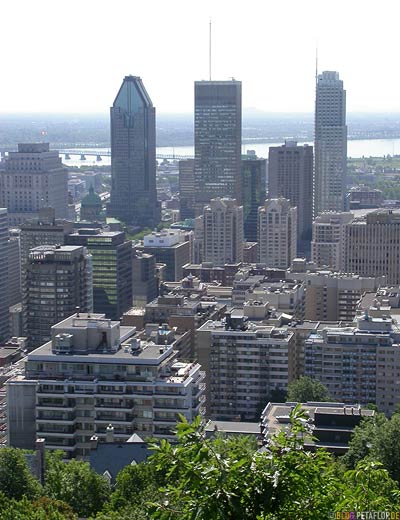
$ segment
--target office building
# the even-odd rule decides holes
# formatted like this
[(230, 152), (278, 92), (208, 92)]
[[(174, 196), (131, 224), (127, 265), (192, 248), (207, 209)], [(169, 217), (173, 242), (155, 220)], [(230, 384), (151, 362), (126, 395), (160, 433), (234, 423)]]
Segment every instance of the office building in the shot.
[(257, 242), (257, 231), (258, 207), (263, 205), (266, 197), (266, 177), (267, 161), (249, 153), (247, 155), (243, 155), (241, 163), (242, 167), (242, 194), (243, 208), (244, 236), (246, 241), (253, 242)]
[(317, 332), (313, 332), (305, 342), (305, 375), (316, 379), (326, 386), (332, 399), (346, 403), (357, 403), (364, 405), (371, 403), (376, 404), (379, 410), (387, 414), (393, 413), (400, 399), (400, 385), (398, 379), (398, 374), (400, 370), (400, 350), (399, 346), (400, 332), (397, 322), (393, 323), (391, 316), (385, 317), (371, 317), (366, 313), (358, 318), (355, 326), (333, 327), (327, 325)]
[(241, 135), (242, 117), (241, 82), (234, 80), (230, 81), (195, 81), (195, 127), (194, 131), (195, 149), (194, 179), (195, 185), (195, 216), (202, 214), (204, 205), (210, 202), (215, 197), (229, 197), (237, 200), (240, 205), (242, 201), (241, 164)]
[(259, 262), (267, 265), (268, 267), (285, 269), (289, 267), (292, 261), (297, 255), (297, 208), (291, 206), (289, 200), (284, 198), (267, 199), (264, 204), (258, 211), (258, 244)]
[(160, 222), (160, 207), (157, 201), (156, 182), (155, 129), (155, 109), (149, 96), (140, 78), (135, 76), (126, 76), (110, 110), (111, 120), (111, 158), (112, 178), (110, 203), (108, 209), (109, 215), (117, 218), (127, 223), (142, 227), (153, 227)]
[(114, 428), (114, 441), (119, 442), (126, 441), (134, 432), (144, 438), (174, 438), (173, 431), (180, 413), (190, 422), (197, 416), (204, 414), (204, 375), (198, 363), (187, 363), (178, 361), (175, 347), (181, 336), (166, 328), (158, 327), (149, 335), (132, 327), (121, 326), (119, 322), (110, 320), (99, 314), (92, 315), (78, 313), (52, 327), (51, 340), (28, 355), (24, 376), (17, 376), (9, 381), (7, 389), (8, 423), (8, 444), (15, 447), (31, 448), (37, 436), (45, 439), (47, 450), (62, 449), (67, 457), (86, 456), (90, 453), (90, 439), (95, 434), (100, 441), (107, 440), (107, 427)]
[(182, 220), (194, 218), (195, 214), (194, 209), (194, 197), (195, 193), (194, 172), (194, 159), (188, 159), (179, 161), (179, 189), (180, 211), (180, 219)]
[(359, 185), (351, 188), (347, 196), (347, 201), (348, 209), (353, 210), (361, 209), (378, 208), (383, 206), (384, 200), (383, 192), (381, 190), (369, 187), (370, 186)]
[(37, 218), (40, 207), (54, 207), (56, 218), (67, 218), (67, 197), (68, 193), (67, 180), (68, 175), (67, 170), (62, 164), (58, 151), (49, 151), (49, 143), (34, 143), (32, 144), (18, 144), (18, 152), (8, 152), (0, 168), (0, 207), (7, 207), (10, 226), (19, 226), (28, 219)]
[(9, 336), (9, 303), (8, 280), (8, 267), (9, 245), (8, 217), (6, 208), (0, 208), (0, 340), (7, 340)]
[(388, 284), (400, 284), (400, 211), (388, 210), (377, 210), (354, 219), (345, 229), (345, 271), (355, 273), (364, 276), (385, 276)]
[(140, 307), (144, 308), (147, 304), (156, 298), (158, 293), (158, 281), (156, 273), (156, 261), (153, 255), (138, 251), (134, 251), (132, 259), (133, 264), (132, 271), (132, 305), (135, 307)]
[(214, 198), (203, 208), (203, 224), (204, 228), (203, 237), (203, 262), (211, 262), (216, 266), (222, 266), (226, 264), (239, 262), (243, 261), (243, 246), (244, 242), (243, 231), (243, 207), (238, 205), (236, 200), (227, 198)]
[(92, 256), (93, 276), (93, 306), (96, 313), (103, 313), (111, 319), (119, 319), (125, 311), (131, 307), (132, 303), (132, 241), (126, 240), (124, 232), (103, 231), (97, 228), (88, 229), (83, 228), (77, 230), (66, 237), (66, 244), (84, 246)]
[(53, 246), (38, 246), (30, 251), (26, 268), (23, 301), (24, 305), (26, 329), (29, 340), (30, 349), (37, 347), (50, 340), (51, 327), (74, 313), (78, 307), (84, 312), (93, 312), (93, 297), (91, 257), (83, 247), (75, 246)]
[(207, 416), (213, 419), (228, 420), (256, 420), (264, 403), (268, 401), (271, 392), (280, 390), (285, 391), (291, 379), (291, 368), (289, 367), (290, 351), (294, 343), (294, 333), (276, 327), (248, 322), (242, 314), (236, 317), (234, 311), (226, 315), (224, 320), (215, 321), (209, 320), (196, 331), (196, 347), (199, 362), (206, 373), (206, 400)]
[(338, 213), (332, 212), (328, 212), (317, 216), (313, 223), (312, 229), (311, 258), (312, 262), (319, 268), (328, 268), (334, 271), (339, 271), (344, 269), (344, 241), (346, 225), (352, 221), (354, 217), (353, 213), (347, 212)]
[(290, 201), (291, 205), (297, 207), (297, 237), (298, 249), (302, 251), (309, 251), (312, 227), (312, 205), (311, 203), (313, 195), (313, 147), (306, 145), (300, 146), (294, 141), (286, 141), (282, 146), (269, 148), (268, 174), (268, 186), (269, 192), (268, 197), (273, 198), (284, 197)]
[(151, 234), (144, 236), (143, 246), (135, 246), (135, 250), (141, 251), (153, 255), (158, 263), (162, 263), (166, 265), (165, 276), (165, 280), (170, 281), (178, 281), (182, 279), (183, 275), (182, 267), (190, 261), (191, 244), (187, 239), (187, 234), (180, 230), (175, 230), (167, 229), (159, 232), (152, 232)]
[(9, 229), (8, 250), (8, 303), (9, 307), (13, 306), (22, 301), (21, 288), (21, 265), (20, 242), (20, 229)]
[(346, 96), (346, 92), (343, 87), (343, 81), (339, 79), (339, 72), (325, 71), (317, 77), (315, 111), (315, 161), (314, 184), (314, 217), (325, 211), (341, 212), (345, 209), (347, 157)]

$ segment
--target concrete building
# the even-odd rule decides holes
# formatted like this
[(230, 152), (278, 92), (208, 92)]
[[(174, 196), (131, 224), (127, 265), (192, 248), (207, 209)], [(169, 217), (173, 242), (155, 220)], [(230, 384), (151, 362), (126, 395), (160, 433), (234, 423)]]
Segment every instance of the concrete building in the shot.
[(271, 198), (283, 197), (289, 200), (291, 205), (297, 208), (297, 243), (298, 249), (305, 252), (309, 251), (312, 229), (312, 205), (311, 203), (313, 195), (313, 147), (306, 145), (298, 146), (296, 141), (286, 141), (282, 146), (269, 148), (268, 172), (268, 196)]
[(268, 401), (271, 392), (285, 390), (291, 379), (291, 369), (289, 365), (290, 351), (294, 343), (294, 334), (284, 329), (248, 322), (243, 315), (237, 316), (232, 312), (227, 314), (225, 320), (215, 321), (208, 321), (197, 330), (196, 345), (199, 362), (206, 373), (206, 398), (207, 414), (211, 419), (230, 420), (253, 420), (258, 418), (264, 403)]
[(344, 241), (346, 225), (352, 221), (355, 216), (349, 212), (336, 213), (332, 212), (328, 212), (317, 216), (313, 223), (312, 239), (311, 246), (311, 260), (317, 267), (321, 268), (326, 267), (334, 271), (339, 271), (344, 269)]
[(104, 219), (105, 215), (103, 215), (103, 204), (101, 199), (99, 195), (95, 193), (93, 185), (90, 185), (89, 189), (89, 193), (83, 198), (81, 202), (80, 219), (82, 221), (95, 222), (99, 222)]
[(91, 257), (83, 247), (77, 246), (38, 246), (30, 251), (26, 268), (26, 277), (24, 288), (23, 302), (25, 315), (26, 330), (29, 340), (29, 345), (31, 349), (39, 346), (50, 339), (50, 332), (53, 325), (73, 314), (78, 306), (84, 312), (92, 312), (93, 308), (92, 266)]
[(323, 212), (332, 211), (339, 212), (345, 210), (346, 177), (347, 169), (347, 137), (346, 114), (346, 92), (343, 87), (343, 81), (339, 79), (339, 72), (325, 71), (317, 77), (315, 111), (315, 147), (314, 200), (314, 217)]
[(344, 268), (347, 272), (351, 272), (364, 276), (385, 276), (388, 284), (400, 284), (400, 211), (388, 210), (377, 210), (355, 219), (345, 227)]
[(8, 419), (8, 443), (12, 447), (32, 448), (37, 435), (45, 439), (47, 448), (51, 450), (60, 449), (69, 457), (90, 455), (90, 440), (94, 434), (101, 440), (107, 439), (107, 426), (113, 425), (115, 442), (127, 441), (134, 432), (142, 437), (173, 438), (172, 432), (181, 413), (189, 422), (204, 412), (204, 376), (199, 364), (178, 362), (175, 346), (179, 336), (166, 329), (157, 330), (149, 337), (131, 327), (125, 327), (98, 314), (76, 314), (52, 327), (51, 340), (28, 355), (24, 375), (15, 377), (8, 382), (7, 393)]
[(243, 246), (244, 242), (243, 229), (243, 207), (238, 205), (235, 199), (221, 198), (211, 199), (210, 203), (204, 206), (203, 215), (203, 223), (204, 229), (203, 238), (204, 242), (203, 249), (203, 261), (212, 263), (217, 266), (223, 266), (224, 264), (235, 263), (243, 261)]
[(134, 307), (140, 307), (144, 308), (148, 303), (156, 298), (158, 293), (158, 279), (156, 273), (156, 261), (154, 256), (149, 254), (137, 251), (133, 253), (132, 282), (132, 303)]
[(93, 307), (95, 312), (104, 314), (111, 319), (119, 319), (126, 310), (132, 306), (132, 241), (126, 240), (124, 232), (105, 231), (98, 228), (81, 228), (68, 235), (66, 239), (66, 244), (84, 246), (92, 256), (93, 276)]
[(17, 229), (9, 229), (8, 250), (8, 305), (10, 307), (22, 301), (21, 286), (21, 264), (20, 241), (20, 231)]
[(297, 208), (291, 207), (289, 199), (279, 198), (277, 199), (267, 199), (264, 204), (258, 211), (258, 242), (259, 262), (265, 264), (269, 267), (280, 268), (285, 269), (289, 267), (292, 261), (297, 255)]
[(195, 216), (202, 214), (204, 205), (209, 203), (215, 197), (229, 197), (237, 200), (240, 205), (242, 201), (241, 187), (241, 144), (242, 116), (241, 81), (195, 81), (195, 119), (194, 123), (195, 159), (194, 169), (195, 185)]
[(160, 222), (160, 207), (157, 201), (156, 182), (155, 131), (155, 109), (149, 96), (140, 78), (135, 76), (126, 76), (110, 110), (111, 120), (111, 142), (112, 184), (108, 212), (110, 216), (118, 218), (124, 222), (142, 227), (153, 227)]
[(230, 264), (226, 264), (223, 266), (217, 266), (210, 262), (205, 262), (198, 264), (185, 264), (183, 267), (183, 276), (193, 275), (194, 276), (204, 283), (217, 283), (223, 286), (232, 286), (235, 275), (242, 265), (241, 262)]
[(400, 382), (398, 376), (400, 369), (400, 330), (397, 323), (393, 323), (392, 317), (370, 317), (367, 313), (357, 318), (355, 326), (335, 327), (326, 326), (317, 332), (312, 332), (305, 342), (305, 375), (317, 379), (327, 387), (332, 398), (345, 403), (357, 403), (364, 405), (375, 403), (379, 410), (387, 414), (393, 413), (400, 399)]
[(0, 208), (0, 340), (7, 340), (9, 337), (9, 300), (8, 269), (9, 247), (8, 215), (6, 208)]
[(194, 206), (195, 183), (194, 180), (194, 159), (188, 159), (179, 161), (179, 189), (180, 211), (180, 217), (182, 220), (187, 219), (191, 219), (195, 217)]
[(266, 197), (266, 177), (267, 163), (266, 159), (258, 158), (254, 153), (245, 155), (242, 155), (241, 167), (242, 169), (242, 190), (243, 212), (244, 236), (247, 241), (252, 242), (257, 242), (257, 237), (258, 207), (263, 205)]
[(7, 207), (10, 226), (19, 226), (28, 219), (37, 218), (40, 207), (54, 207), (56, 218), (67, 218), (67, 197), (68, 193), (67, 180), (67, 169), (62, 165), (61, 160), (57, 151), (49, 151), (49, 143), (34, 143), (32, 144), (18, 144), (18, 152), (9, 152), (4, 159), (0, 169), (0, 207)]
[(374, 208), (378, 208), (382, 206), (384, 202), (383, 192), (381, 190), (369, 187), (369, 186), (360, 185), (351, 188), (347, 196), (347, 204), (349, 209), (352, 210)]
[(178, 281), (182, 279), (183, 275), (183, 266), (189, 262), (191, 257), (191, 244), (187, 239), (187, 233), (177, 229), (172, 230), (168, 229), (158, 232), (154, 232), (144, 237), (142, 246), (135, 246), (135, 250), (144, 252), (153, 255), (158, 263), (162, 263), (166, 265), (165, 280), (170, 281)]

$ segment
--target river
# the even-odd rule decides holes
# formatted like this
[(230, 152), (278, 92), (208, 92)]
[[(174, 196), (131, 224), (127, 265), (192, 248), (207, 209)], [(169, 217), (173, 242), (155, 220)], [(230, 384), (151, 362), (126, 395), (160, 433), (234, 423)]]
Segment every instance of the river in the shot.
[[(363, 140), (348, 140), (348, 157), (356, 158), (361, 157), (381, 157), (385, 155), (395, 155), (400, 154), (400, 139), (367, 139)], [(242, 145), (242, 153), (246, 153), (247, 150), (254, 150), (259, 157), (268, 157), (268, 149), (272, 146), (279, 146), (283, 142), (271, 143), (263, 143), (255, 141), (256, 142), (247, 142)], [(63, 163), (70, 166), (93, 165), (110, 165), (110, 157), (103, 157), (101, 161), (97, 161), (95, 157), (89, 155), (84, 162), (77, 156), (71, 156), (71, 159), (67, 160), (63, 157)], [(161, 155), (194, 156), (194, 146), (177, 146), (175, 147), (157, 147), (157, 154)], [(94, 152), (93, 148), (84, 148), (80, 150), (83, 153), (91, 151)], [(96, 150), (99, 152), (109, 151), (109, 149), (104, 148)], [(312, 144), (311, 141), (306, 144)]]

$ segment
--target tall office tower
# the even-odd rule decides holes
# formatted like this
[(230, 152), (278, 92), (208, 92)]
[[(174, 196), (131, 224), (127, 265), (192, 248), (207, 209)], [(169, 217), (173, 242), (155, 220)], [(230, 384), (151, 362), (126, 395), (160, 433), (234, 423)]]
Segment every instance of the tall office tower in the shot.
[(54, 207), (56, 218), (67, 218), (67, 201), (68, 189), (67, 182), (68, 176), (67, 169), (62, 165), (61, 160), (57, 151), (49, 151), (49, 143), (34, 143), (32, 144), (18, 144), (18, 152), (9, 152), (5, 158), (0, 171), (0, 206), (8, 208), (9, 223), (13, 225), (20, 225), (28, 219), (37, 217), (39, 209), (43, 207)]
[(228, 197), (236, 199), (240, 205), (242, 201), (241, 168), (241, 131), (242, 119), (241, 82), (232, 80), (233, 81), (195, 81), (195, 128), (194, 132), (195, 146), (195, 163), (194, 167), (195, 183), (195, 216), (202, 214), (203, 208), (213, 197)]
[(32, 449), (37, 436), (46, 439), (46, 448), (51, 450), (62, 449), (67, 458), (89, 455), (90, 449), (90, 439), (94, 434), (104, 441), (109, 423), (114, 426), (115, 441), (125, 442), (135, 433), (145, 437), (175, 439), (173, 431), (181, 413), (189, 423), (198, 415), (204, 415), (204, 375), (199, 364), (178, 360), (178, 343), (185, 338), (189, 338), (191, 333), (177, 334), (171, 329), (156, 326), (148, 336), (134, 327), (120, 326), (119, 321), (112, 321), (99, 314), (91, 315), (80, 313), (66, 319), (52, 328), (50, 341), (28, 354), (25, 369), (25, 375), (9, 380), (7, 386), (8, 430), (8, 444), (15, 447)]
[(91, 312), (93, 309), (91, 256), (87, 252), (85, 248), (77, 246), (52, 246), (38, 246), (30, 251), (26, 268), (26, 281), (24, 295), (24, 308), (26, 312), (26, 322), (30, 348), (34, 348), (51, 339), (51, 327), (74, 313), (78, 307), (84, 312)]
[(9, 307), (10, 307), (22, 301), (21, 294), (21, 268), (20, 245), (20, 229), (9, 229), (8, 252), (8, 283)]
[(239, 262), (243, 261), (243, 207), (238, 205), (236, 200), (227, 198), (217, 198), (212, 200), (204, 207), (203, 214), (203, 223), (204, 227), (203, 242), (203, 262), (211, 262), (216, 266), (223, 266), (226, 264)]
[(190, 218), (194, 218), (195, 213), (194, 212), (194, 159), (188, 159), (179, 161), (179, 188), (180, 210), (180, 216), (181, 220)]
[(132, 287), (132, 306), (145, 308), (146, 304), (155, 299), (158, 293), (158, 280), (156, 274), (156, 259), (153, 255), (137, 251), (133, 253)]
[(246, 241), (253, 242), (257, 242), (257, 231), (258, 207), (263, 205), (266, 197), (266, 177), (267, 161), (251, 154), (247, 154), (242, 156), (241, 166), (242, 164), (242, 193), (244, 228), (244, 236)]
[(344, 269), (344, 245), (345, 229), (346, 225), (352, 221), (355, 216), (349, 212), (336, 213), (332, 212), (327, 212), (316, 217), (313, 223), (312, 230), (311, 255), (311, 259), (317, 267), (331, 269), (335, 271), (340, 271)]
[(111, 319), (120, 319), (123, 313), (132, 306), (132, 241), (126, 240), (124, 232), (108, 232), (97, 228), (89, 229), (82, 228), (77, 230), (66, 237), (66, 244), (84, 246), (92, 256), (93, 276), (93, 302), (94, 312), (104, 314)]
[(295, 340), (293, 331), (255, 322), (248, 323), (243, 314), (237, 316), (232, 312), (227, 314), (224, 320), (209, 320), (196, 330), (196, 344), (198, 360), (206, 374), (206, 407), (207, 415), (214, 419), (229, 420), (256, 420), (263, 402), (267, 402), (272, 392), (278, 390), (286, 391), (293, 370), (291, 362)]
[(276, 199), (267, 199), (262, 207), (259, 208), (258, 215), (258, 242), (259, 262), (264, 263), (269, 267), (285, 269), (289, 268), (292, 260), (297, 257), (297, 208), (290, 205), (290, 201), (285, 198), (278, 198)]
[(343, 88), (343, 81), (339, 79), (339, 73), (325, 70), (322, 74), (318, 75), (316, 89), (315, 118), (315, 161), (314, 184), (314, 217), (325, 211), (344, 211), (345, 205), (347, 157), (346, 96), (346, 92)]
[(268, 174), (269, 194), (270, 198), (284, 197), (290, 201), (291, 205), (297, 207), (297, 239), (298, 249), (304, 252), (309, 251), (311, 239), (312, 225), (312, 210), (313, 182), (313, 147), (306, 145), (300, 146), (294, 141), (286, 141), (282, 146), (269, 148)]
[(350, 272), (364, 276), (385, 276), (388, 284), (400, 284), (400, 211), (384, 210), (377, 210), (366, 215), (356, 218), (345, 227), (344, 265), (346, 272)]
[(143, 227), (152, 227), (158, 224), (160, 220), (160, 207), (157, 201), (156, 182), (156, 161), (155, 148), (156, 144), (155, 127), (155, 109), (149, 96), (140, 78), (135, 76), (126, 76), (110, 110), (111, 120), (111, 152), (112, 174), (111, 196), (108, 211), (110, 215), (127, 223)]
[(8, 284), (8, 243), (9, 237), (7, 208), (0, 208), (0, 341), (8, 339), (9, 335), (9, 308), (8, 301), (9, 303)]

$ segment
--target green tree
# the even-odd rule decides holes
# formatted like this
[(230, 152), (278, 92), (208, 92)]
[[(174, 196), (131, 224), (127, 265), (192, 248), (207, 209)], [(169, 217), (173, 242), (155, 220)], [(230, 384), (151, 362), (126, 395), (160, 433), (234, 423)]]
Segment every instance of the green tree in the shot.
[(75, 512), (80, 516), (88, 517), (95, 514), (100, 511), (105, 503), (110, 498), (111, 490), (108, 480), (91, 469), (89, 463), (72, 459), (69, 463), (62, 462), (60, 453), (56, 453), (48, 456), (45, 490), (48, 497), (65, 502), (70, 505)]
[(9, 498), (14, 498), (19, 501), (24, 495), (30, 499), (40, 496), (41, 491), (41, 486), (29, 471), (28, 466), (23, 451), (15, 448), (2, 448), (0, 451), (0, 492), (2, 492)]
[(18, 501), (14, 499), (8, 499), (4, 493), (0, 493), (0, 520), (77, 520), (76, 515), (72, 516), (68, 512), (65, 516), (59, 504), (51, 504), (49, 500), (46, 504), (37, 502), (32, 503), (25, 497)]
[(302, 376), (288, 384), (288, 390), (287, 401), (303, 403), (309, 401), (317, 402), (330, 400), (328, 389), (319, 381), (306, 376)]

